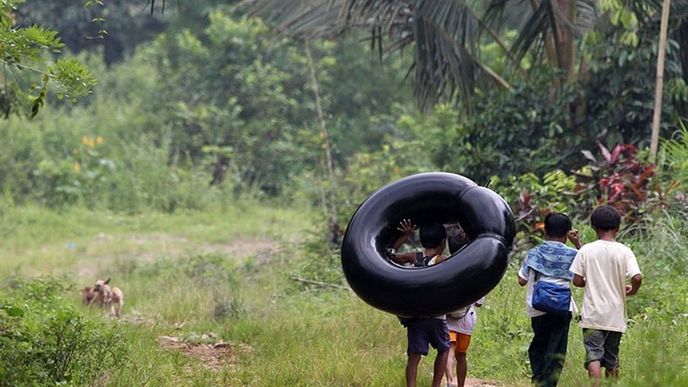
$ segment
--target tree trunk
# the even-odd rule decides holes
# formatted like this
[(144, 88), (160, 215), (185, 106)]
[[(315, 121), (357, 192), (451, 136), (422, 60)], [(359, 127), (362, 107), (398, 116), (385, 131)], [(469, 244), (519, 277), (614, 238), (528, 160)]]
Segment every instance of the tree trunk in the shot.
[(671, 4), (671, 0), (664, 0), (663, 4), (661, 20), (658, 53), (656, 79), (656, 86), (653, 121), (651, 138), (650, 161), (655, 162), (658, 149), (659, 132), (661, 119), (663, 92), (664, 76), (664, 66), (666, 50), (666, 45), (668, 29), (668, 22)]
[[(325, 170), (331, 183), (334, 183), (334, 170), (328, 133), (325, 122), (321, 101), (319, 84), (309, 44), (306, 40), (305, 45), (305, 49), (308, 61), (309, 68), (316, 106), (317, 115), (320, 128), (320, 134), (325, 155)], [(337, 224), (337, 211), (334, 203), (335, 199), (331, 199), (330, 202), (331, 212), (329, 215), (332, 227)], [(327, 205), (323, 202), (323, 208), (326, 212)], [(326, 196), (323, 190), (322, 195), (324, 201)], [(328, 217), (327, 213), (323, 214)]]

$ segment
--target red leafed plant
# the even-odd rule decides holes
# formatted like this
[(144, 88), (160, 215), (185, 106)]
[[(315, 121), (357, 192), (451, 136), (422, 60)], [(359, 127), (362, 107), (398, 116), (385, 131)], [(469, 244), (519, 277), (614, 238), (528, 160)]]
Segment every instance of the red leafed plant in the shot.
[[(590, 151), (582, 151), (583, 155), (593, 163), (588, 167), (592, 173), (588, 180), (588, 188), (594, 188), (590, 185), (594, 184), (598, 190), (597, 200), (599, 204), (604, 203), (612, 205), (625, 214), (628, 221), (636, 221), (643, 207), (653, 195), (650, 185), (651, 180), (655, 172), (655, 164), (643, 164), (637, 157), (637, 147), (631, 144), (619, 144), (611, 152), (599, 142), (598, 147), (602, 156), (602, 160), (597, 160)], [(578, 177), (586, 177), (583, 173)]]

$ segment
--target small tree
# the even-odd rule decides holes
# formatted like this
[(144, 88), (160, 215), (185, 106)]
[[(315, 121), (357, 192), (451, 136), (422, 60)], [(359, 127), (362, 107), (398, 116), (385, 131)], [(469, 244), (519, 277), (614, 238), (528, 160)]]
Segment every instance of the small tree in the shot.
[(0, 3), (0, 64), (3, 68), (0, 72), (0, 113), (7, 118), (10, 113), (19, 113), (28, 112), (33, 118), (45, 102), (49, 87), (53, 89), (57, 98), (66, 98), (72, 100), (90, 93), (96, 82), (95, 78), (85, 66), (76, 59), (55, 59), (49, 54), (59, 54), (63, 44), (56, 32), (44, 26), (36, 25), (21, 27), (16, 25), (16, 6), (24, 0), (5, 0)]

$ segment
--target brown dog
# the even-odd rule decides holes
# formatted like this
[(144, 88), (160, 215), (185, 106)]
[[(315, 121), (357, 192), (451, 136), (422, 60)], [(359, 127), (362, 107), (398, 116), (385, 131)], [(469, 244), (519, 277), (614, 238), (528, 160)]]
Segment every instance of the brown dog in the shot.
[(110, 315), (119, 318), (124, 303), (122, 290), (116, 287), (109, 287), (110, 277), (106, 280), (97, 280), (94, 286), (93, 290), (96, 296), (91, 302), (92, 303), (97, 301), (100, 307), (110, 308)]
[(83, 305), (91, 305), (96, 296), (96, 294), (92, 287), (85, 287), (81, 289), (80, 290)]

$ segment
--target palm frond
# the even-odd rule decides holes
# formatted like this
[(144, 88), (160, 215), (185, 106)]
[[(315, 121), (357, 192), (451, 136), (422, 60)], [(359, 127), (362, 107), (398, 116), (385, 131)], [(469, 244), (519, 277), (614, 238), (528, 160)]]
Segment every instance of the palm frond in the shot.
[(258, 16), (275, 24), (274, 32), (278, 34), (284, 34), (302, 39), (331, 38), (342, 33), (347, 27), (340, 21), (344, 5), (344, 0), (315, 0), (311, 1), (301, 0), (250, 0), (241, 2), (238, 6), (249, 8), (251, 15)]
[(599, 12), (596, 4), (596, 0), (578, 0), (576, 3), (576, 15), (574, 25), (574, 30), (577, 35), (581, 36), (593, 29), (599, 20)]
[(425, 0), (418, 2), (414, 17), (415, 64), (414, 83), (415, 94), (422, 108), (430, 106), (445, 96), (450, 98), (455, 97), (465, 101), (474, 94), (478, 75), (481, 71), (477, 55), (478, 19), (466, 3), (462, 1)]
[[(150, 0), (150, 12), (151, 16), (153, 13), (154, 15), (155, 9), (156, 0)], [(166, 4), (166, 0), (161, 0), (161, 12), (164, 13), (165, 11)], [(177, 5), (178, 9), (181, 8), (181, 0), (177, 0)]]
[(534, 11), (524, 23), (519, 32), (512, 46), (512, 53), (519, 61), (527, 54), (529, 50), (540, 38), (544, 36), (551, 27), (550, 24), (552, 17), (550, 10), (550, 4), (549, 0), (544, 0)]
[(276, 23), (278, 32), (302, 38), (332, 37), (352, 27), (365, 27), (371, 31), (371, 44), (381, 53), (413, 46), (415, 51), (412, 68), (414, 88), (419, 104), (425, 108), (444, 98), (457, 98), (465, 100), (474, 93), (478, 78), (483, 75), (499, 80), (500, 84), (507, 84), (495, 72), (483, 71), (484, 65), (480, 65), (477, 56), (478, 32), (480, 28), (480, 21), (466, 0), (422, 0), (418, 1), (404, 0), (317, 0), (313, 1), (297, 0), (253, 0), (253, 13)]
[[(583, 35), (594, 28), (599, 19), (599, 15), (595, 0), (576, 0), (572, 5), (573, 9), (562, 9), (558, 1), (546, 0), (525, 2), (521, 0), (490, 0), (482, 21), (495, 28), (505, 23), (507, 16), (512, 22), (514, 13), (521, 15), (521, 21), (517, 29), (518, 34), (511, 48), (511, 52), (518, 64), (526, 54), (530, 53), (535, 61), (542, 61), (542, 55), (546, 52), (550, 55), (550, 59), (562, 66), (570, 65), (572, 58), (572, 39)], [(514, 11), (515, 7), (519, 7), (519, 12)], [(569, 37), (562, 40), (562, 36)], [(562, 49), (562, 44), (567, 47)], [(543, 49), (546, 45), (547, 51)]]
[(517, 0), (489, 0), (482, 17), (482, 22), (499, 32), (505, 29), (520, 29), (527, 24), (530, 19), (537, 8), (537, 4), (531, 1)]

